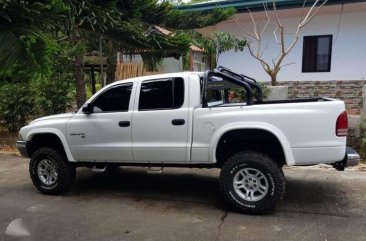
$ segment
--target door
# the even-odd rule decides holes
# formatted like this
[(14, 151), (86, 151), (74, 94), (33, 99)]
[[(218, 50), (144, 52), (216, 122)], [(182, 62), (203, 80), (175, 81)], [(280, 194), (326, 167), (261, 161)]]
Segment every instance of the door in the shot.
[(112, 162), (125, 161), (133, 161), (132, 150), (132, 134), (131, 130), (132, 112), (132, 105), (130, 101), (133, 83), (125, 83), (127, 84), (115, 85), (107, 89), (94, 99), (91, 103), (93, 110), (91, 114), (85, 114), (80, 111), (68, 122), (67, 127), (68, 141), (70, 145), (71, 151), (75, 159), (79, 161), (108, 161)]
[(188, 90), (183, 78), (168, 78), (166, 79), (160, 79), (141, 81), (139, 93), (136, 94), (136, 102), (133, 115), (133, 125), (132, 129), (133, 139), (133, 151), (134, 159), (139, 162), (184, 162), (188, 160), (186, 152), (188, 143)]

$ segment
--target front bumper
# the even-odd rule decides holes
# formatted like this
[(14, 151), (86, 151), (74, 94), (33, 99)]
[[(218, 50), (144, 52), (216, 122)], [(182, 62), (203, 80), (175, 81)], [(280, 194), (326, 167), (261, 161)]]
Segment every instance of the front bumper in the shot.
[(27, 145), (27, 141), (17, 141), (16, 143), (16, 147), (22, 156), (26, 157), (30, 157), (28, 156)]
[(346, 153), (345, 158), (341, 161), (332, 164), (334, 168), (340, 171), (342, 171), (346, 168), (345, 167), (357, 166), (359, 163), (361, 158), (360, 157), (358, 153), (352, 148), (347, 146), (346, 149)]

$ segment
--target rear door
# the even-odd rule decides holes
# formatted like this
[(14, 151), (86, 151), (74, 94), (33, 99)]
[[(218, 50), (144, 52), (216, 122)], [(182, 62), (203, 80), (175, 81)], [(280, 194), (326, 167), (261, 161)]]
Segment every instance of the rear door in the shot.
[(133, 123), (132, 129), (133, 143), (132, 148), (135, 161), (142, 162), (183, 162), (187, 161), (188, 130), (188, 116), (189, 112), (188, 105), (188, 87), (186, 86), (183, 78), (163, 78), (159, 79), (153, 79), (140, 82), (136, 97), (132, 123)]

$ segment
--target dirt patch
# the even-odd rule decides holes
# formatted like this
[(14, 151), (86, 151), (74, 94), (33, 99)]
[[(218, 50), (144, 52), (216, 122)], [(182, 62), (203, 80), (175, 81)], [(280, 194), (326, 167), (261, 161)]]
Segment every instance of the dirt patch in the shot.
[(16, 146), (14, 145), (0, 145), (0, 154), (14, 155), (19, 156), (20, 156), (20, 154), (16, 148)]
[[(316, 170), (335, 170), (331, 165), (323, 164), (318, 164), (320, 165), (306, 166), (296, 166), (286, 167), (284, 168), (293, 169), (299, 169)], [(348, 167), (344, 170), (347, 171), (366, 171), (366, 163), (362, 162), (357, 166), (352, 167)]]
[(6, 131), (0, 130), (0, 145), (14, 145), (15, 143), (18, 139), (18, 133), (13, 133)]

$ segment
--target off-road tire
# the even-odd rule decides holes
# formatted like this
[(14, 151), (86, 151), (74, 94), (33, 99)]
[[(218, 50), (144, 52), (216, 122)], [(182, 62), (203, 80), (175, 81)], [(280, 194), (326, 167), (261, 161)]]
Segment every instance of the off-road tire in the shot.
[[(240, 212), (248, 214), (261, 214), (270, 213), (274, 211), (277, 202), (282, 199), (285, 191), (285, 178), (281, 167), (277, 164), (268, 156), (262, 153), (255, 151), (243, 151), (232, 155), (224, 164), (222, 167), (220, 175), (220, 188), (222, 195), (229, 206)], [(252, 168), (261, 172), (267, 178), (269, 187), (267, 192), (261, 200), (255, 201), (248, 201), (238, 195), (234, 188), (234, 178), (237, 173), (246, 168)]]
[[(29, 165), (29, 171), (31, 179), (34, 185), (41, 193), (46, 194), (52, 195), (61, 194), (68, 190), (73, 183), (75, 179), (76, 174), (76, 170), (74, 166), (68, 162), (66, 156), (60, 151), (56, 149), (52, 148), (40, 148), (39, 150), (35, 151), (31, 158)], [(56, 167), (57, 173), (57, 177), (56, 182), (50, 185), (47, 185), (41, 181), (37, 173), (37, 168), (39, 163), (45, 159), (47, 159), (53, 162)]]

